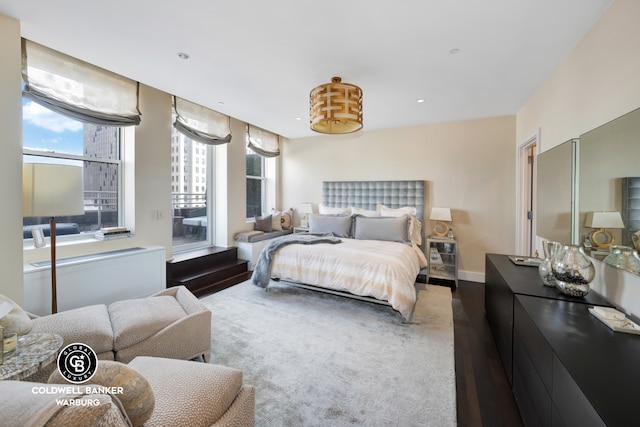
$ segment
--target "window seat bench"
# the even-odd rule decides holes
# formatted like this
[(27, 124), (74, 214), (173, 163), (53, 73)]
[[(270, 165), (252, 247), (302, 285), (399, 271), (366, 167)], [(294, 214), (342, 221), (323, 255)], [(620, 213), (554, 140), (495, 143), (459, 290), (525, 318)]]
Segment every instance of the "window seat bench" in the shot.
[(270, 232), (254, 231), (240, 232), (235, 235), (235, 240), (238, 246), (238, 258), (249, 261), (248, 267), (251, 272), (262, 250), (271, 239), (292, 233), (294, 229), (287, 229), (289, 230), (275, 231)]

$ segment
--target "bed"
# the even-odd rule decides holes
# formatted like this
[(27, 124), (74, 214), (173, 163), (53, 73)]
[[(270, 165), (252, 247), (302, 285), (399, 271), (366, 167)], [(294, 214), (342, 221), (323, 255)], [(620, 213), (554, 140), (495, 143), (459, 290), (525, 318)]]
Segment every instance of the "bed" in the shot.
[[(277, 239), (263, 250), (257, 264), (263, 268), (254, 270), (254, 284), (268, 288), (269, 279), (275, 279), (299, 286), (383, 304), (389, 305), (401, 314), (405, 321), (410, 322), (417, 296), (415, 282), (421, 268), (425, 268), (427, 263), (423, 250), (421, 225), (424, 215), (424, 181), (324, 181), (319, 214), (310, 216), (310, 233), (302, 235), (296, 234)], [(260, 285), (259, 274), (267, 275)]]

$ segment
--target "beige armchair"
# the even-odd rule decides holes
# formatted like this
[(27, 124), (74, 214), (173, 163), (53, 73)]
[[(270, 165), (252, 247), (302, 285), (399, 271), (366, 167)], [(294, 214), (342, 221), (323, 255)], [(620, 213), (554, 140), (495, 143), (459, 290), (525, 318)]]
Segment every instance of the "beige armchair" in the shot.
[[(115, 302), (108, 306), (102, 305), (89, 306), (40, 317), (34, 317), (32, 332), (45, 332), (59, 334), (63, 339), (63, 346), (77, 342), (85, 343), (96, 352), (98, 359), (119, 361), (127, 363), (137, 356), (150, 356), (189, 360), (201, 356), (205, 362), (209, 361), (211, 342), (211, 313), (184, 285), (166, 289), (146, 298), (134, 299)], [(52, 365), (27, 379), (34, 381), (44, 381), (53, 369)]]

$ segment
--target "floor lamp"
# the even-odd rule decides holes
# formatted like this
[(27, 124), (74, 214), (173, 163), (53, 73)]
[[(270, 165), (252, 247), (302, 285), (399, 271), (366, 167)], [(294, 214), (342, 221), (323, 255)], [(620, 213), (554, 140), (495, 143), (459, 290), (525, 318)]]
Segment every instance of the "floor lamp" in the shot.
[(56, 216), (83, 215), (84, 210), (82, 167), (69, 165), (34, 163), (24, 163), (23, 168), (23, 217), (50, 217), (51, 280), (52, 306), (52, 313), (57, 313), (56, 253)]

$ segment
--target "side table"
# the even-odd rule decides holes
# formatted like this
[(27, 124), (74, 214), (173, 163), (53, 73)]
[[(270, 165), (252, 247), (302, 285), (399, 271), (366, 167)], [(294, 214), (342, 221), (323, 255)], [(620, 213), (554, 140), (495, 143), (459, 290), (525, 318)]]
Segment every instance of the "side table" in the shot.
[(56, 361), (58, 353), (63, 343), (62, 337), (56, 334), (44, 333), (30, 333), (19, 337), (16, 349), (12, 353), (4, 355), (4, 361), (0, 368), (0, 380), (21, 380), (36, 373), (42, 367)]

